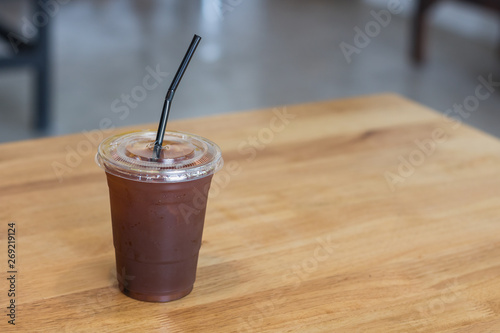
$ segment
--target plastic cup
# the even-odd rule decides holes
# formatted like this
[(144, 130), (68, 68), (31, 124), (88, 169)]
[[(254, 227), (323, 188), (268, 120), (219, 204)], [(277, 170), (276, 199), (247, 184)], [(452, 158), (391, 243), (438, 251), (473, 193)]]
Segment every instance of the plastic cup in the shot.
[(223, 166), (220, 148), (214, 143), (202, 137), (187, 133), (171, 131), (165, 132), (164, 142), (159, 160), (154, 157), (153, 152), (156, 131), (134, 131), (110, 137), (101, 142), (96, 157), (96, 162), (106, 173), (110, 197), (113, 237), (116, 259), (117, 277), (120, 290), (126, 295), (142, 301), (163, 302), (179, 299), (191, 293), (195, 280), (198, 257), (201, 244), (208, 192), (213, 174)]

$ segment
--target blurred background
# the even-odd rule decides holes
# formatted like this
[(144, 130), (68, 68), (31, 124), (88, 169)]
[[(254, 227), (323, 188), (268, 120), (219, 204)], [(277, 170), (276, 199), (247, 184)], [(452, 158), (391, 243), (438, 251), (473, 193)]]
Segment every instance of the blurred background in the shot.
[[(490, 84), (491, 94), (482, 101), (474, 97), (481, 78), (500, 81), (499, 16), (495, 1), (363, 0), (310, 0), (306, 1), (258, 0), (0, 0), (0, 142), (93, 130), (107, 123), (119, 126), (158, 122), (165, 93), (194, 33), (201, 35), (203, 39), (177, 92), (170, 119), (176, 119), (383, 92), (395, 92), (442, 112), (467, 103), (472, 111), (461, 120), (499, 137), (499, 87)], [(424, 17), (421, 30), (414, 27), (419, 17)], [(417, 15), (427, 5), (431, 5), (424, 16)], [(425, 32), (421, 37), (414, 35), (415, 30)]]

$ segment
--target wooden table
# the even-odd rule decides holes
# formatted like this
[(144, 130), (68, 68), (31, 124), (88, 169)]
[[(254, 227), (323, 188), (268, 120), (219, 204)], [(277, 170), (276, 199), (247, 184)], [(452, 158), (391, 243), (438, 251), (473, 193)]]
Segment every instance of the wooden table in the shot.
[[(138, 302), (121, 294), (116, 287), (108, 195), (104, 172), (94, 164), (95, 140), (124, 129), (12, 143), (0, 145), (0, 184), (1, 313), (0, 331), (5, 332), (327, 332), (497, 332), (500, 328), (500, 141), (483, 133), (446, 119), (424, 107), (394, 95), (379, 95), (172, 122), (170, 128), (197, 133), (220, 144), (227, 165), (215, 180), (209, 203), (197, 278), (193, 293), (180, 300), (165, 304)], [(16, 257), (16, 326), (8, 325), (7, 235), (9, 222), (15, 223)]]

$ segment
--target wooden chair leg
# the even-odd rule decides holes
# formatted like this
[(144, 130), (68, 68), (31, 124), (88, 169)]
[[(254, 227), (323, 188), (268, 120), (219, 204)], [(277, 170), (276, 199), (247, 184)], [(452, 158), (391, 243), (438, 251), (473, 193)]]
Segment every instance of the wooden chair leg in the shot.
[(411, 56), (413, 63), (420, 64), (424, 59), (424, 52), (425, 32), (426, 15), (430, 6), (439, 0), (419, 0), (417, 6), (417, 10), (414, 17), (413, 21), (412, 34), (412, 43)]
[(50, 122), (51, 87), (50, 68), (50, 46), (49, 35), (50, 21), (49, 23), (38, 28), (38, 35), (36, 49), (36, 63), (35, 67), (36, 71), (35, 85), (34, 108), (35, 112), (34, 127), (38, 130), (42, 131), (47, 130)]

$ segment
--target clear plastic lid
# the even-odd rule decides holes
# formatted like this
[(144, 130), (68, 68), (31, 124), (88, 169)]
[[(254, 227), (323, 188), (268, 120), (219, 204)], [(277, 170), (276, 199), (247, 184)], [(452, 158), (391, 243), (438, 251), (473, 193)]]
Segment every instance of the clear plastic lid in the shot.
[(166, 131), (159, 160), (154, 157), (153, 152), (156, 132), (145, 130), (125, 133), (109, 137), (102, 141), (98, 148), (96, 159), (97, 164), (107, 172), (117, 176), (133, 180), (148, 182), (179, 182), (192, 180), (208, 176), (219, 170), (223, 164), (220, 148), (214, 143), (209, 140), (199, 136), (187, 133), (174, 131)]

